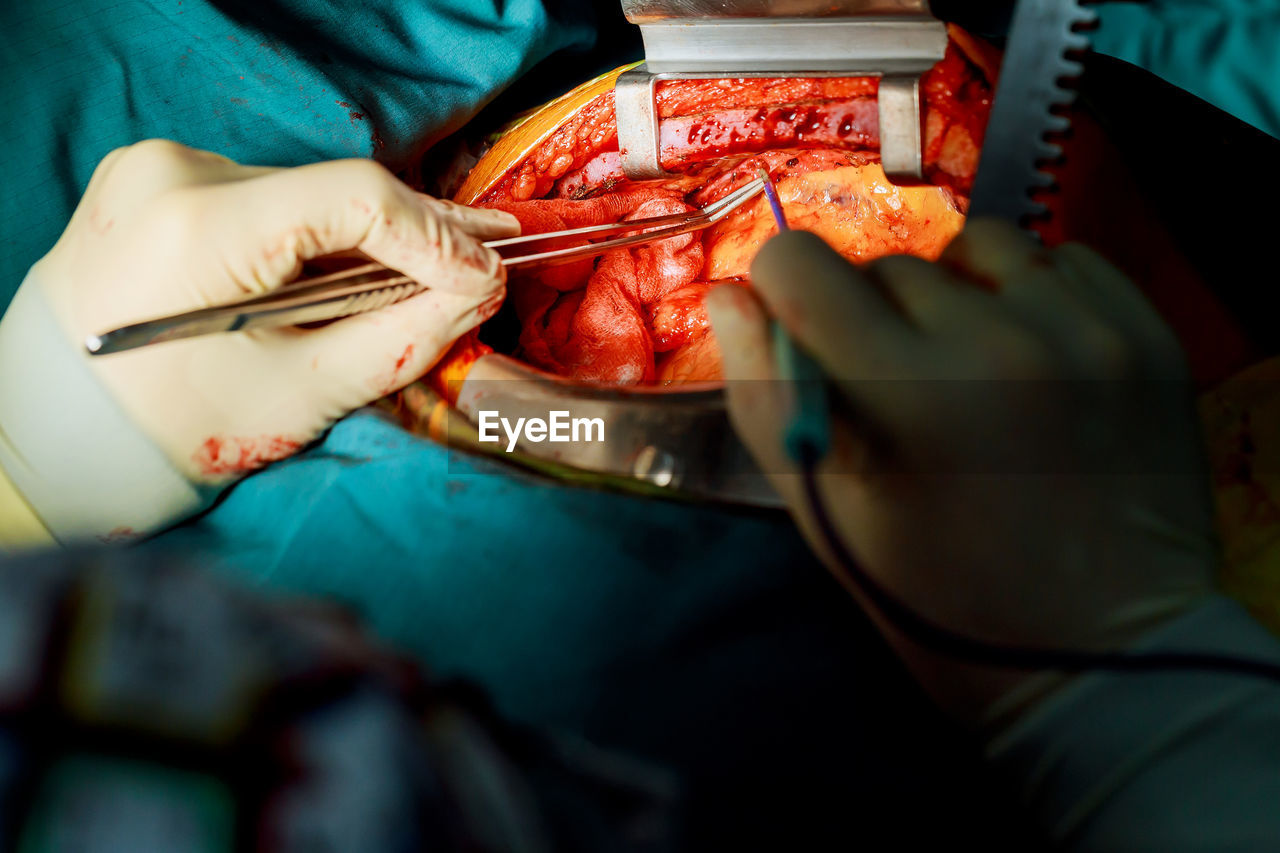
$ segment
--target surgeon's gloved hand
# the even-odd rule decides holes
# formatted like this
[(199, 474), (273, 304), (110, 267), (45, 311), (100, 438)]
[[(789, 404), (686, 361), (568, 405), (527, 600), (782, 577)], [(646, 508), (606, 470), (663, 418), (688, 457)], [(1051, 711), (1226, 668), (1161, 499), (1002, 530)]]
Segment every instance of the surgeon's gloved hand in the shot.
[[(707, 303), (723, 354), (730, 409), (736, 428), (784, 498), (814, 549), (831, 565), (782, 439), (791, 403), (787, 383), (775, 382), (767, 315), (774, 314), (821, 364), (831, 379), (833, 449), (817, 470), (823, 502), (855, 560), (906, 605), (934, 623), (975, 638), (1008, 645), (1099, 650), (1123, 649), (1151, 628), (1181, 613), (1209, 592), (1215, 560), (1209, 492), (1184, 358), (1174, 337), (1132, 283), (1093, 252), (1076, 244), (1045, 251), (1006, 223), (971, 222), (936, 264), (909, 257), (888, 257), (861, 269), (851, 266), (812, 234), (783, 233), (764, 247), (751, 268), (757, 299), (740, 286), (713, 290)], [(969, 723), (994, 725), (1011, 719), (1062, 680), (1052, 674), (979, 668), (926, 651), (872, 613), (913, 673), (944, 707)]]
[[(505, 277), (498, 256), (478, 241), (519, 233), (515, 218), (498, 211), (472, 209), (418, 195), (372, 161), (339, 161), (291, 169), (244, 167), (219, 156), (163, 141), (149, 141), (113, 152), (100, 165), (61, 240), (32, 270), (0, 327), (0, 359), (9, 378), (0, 394), (0, 421), (7, 443), (1, 463), (47, 527), (59, 538), (150, 532), (202, 507), (221, 486), (304, 446), (346, 413), (405, 385), (427, 371), (456, 338), (493, 314), (503, 300)], [(425, 283), (427, 291), (395, 306), (314, 328), (290, 328), (210, 335), (94, 358), (84, 354), (85, 337), (125, 324), (269, 291), (295, 278), (309, 258), (358, 252)]]

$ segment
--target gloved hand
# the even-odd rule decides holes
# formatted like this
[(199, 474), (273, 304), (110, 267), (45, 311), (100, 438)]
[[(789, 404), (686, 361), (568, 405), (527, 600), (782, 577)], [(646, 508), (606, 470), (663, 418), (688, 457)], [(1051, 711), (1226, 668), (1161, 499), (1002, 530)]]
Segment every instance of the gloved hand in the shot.
[[(985, 641), (1023, 646), (1103, 650), (1124, 648), (1150, 628), (1182, 612), (1210, 591), (1214, 560), (1210, 497), (1184, 359), (1176, 340), (1131, 282), (1091, 251), (1075, 244), (1045, 251), (1006, 223), (971, 222), (936, 264), (910, 257), (889, 257), (857, 270), (810, 233), (783, 233), (765, 246), (752, 266), (753, 286), (764, 307), (743, 287), (721, 287), (706, 302), (722, 350), (733, 423), (818, 552), (830, 565), (782, 440), (790, 408), (789, 386), (774, 379), (767, 314), (773, 313), (829, 373), (834, 403), (832, 451), (818, 469), (819, 490), (848, 550), (867, 572), (916, 612), (942, 626)], [(1052, 674), (986, 669), (945, 659), (914, 644), (872, 613), (909, 668), (942, 705), (970, 724), (1006, 721), (1059, 682)]]
[[(112, 152), (97, 169), (63, 237), (31, 271), (0, 326), (0, 359), (8, 376), (0, 396), (0, 426), (9, 443), (5, 469), (56, 537), (151, 531), (203, 506), (219, 487), (304, 446), (345, 413), (405, 385), (429, 369), (453, 340), (493, 314), (503, 300), (505, 276), (498, 256), (476, 241), (519, 233), (515, 218), (503, 212), (468, 208), (418, 195), (371, 161), (340, 161), (286, 170), (240, 166), (220, 156), (161, 141), (150, 141)], [(355, 250), (430, 286), (424, 293), (386, 309), (312, 329), (291, 328), (211, 335), (91, 359), (84, 352), (85, 337), (123, 324), (265, 292), (297, 277), (305, 259)]]

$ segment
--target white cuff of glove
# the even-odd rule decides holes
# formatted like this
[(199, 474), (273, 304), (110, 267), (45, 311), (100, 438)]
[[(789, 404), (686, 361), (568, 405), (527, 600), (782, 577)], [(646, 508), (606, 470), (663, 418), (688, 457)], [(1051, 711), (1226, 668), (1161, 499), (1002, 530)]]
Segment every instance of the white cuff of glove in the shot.
[[(1026, 802), (1057, 846), (1075, 850), (1175, 850), (1264, 849), (1250, 844), (1280, 831), (1280, 813), (1273, 808), (1280, 790), (1272, 744), (1280, 710), (1275, 685), (1265, 680), (1207, 670), (1147, 673), (1089, 673), (1045, 700), (987, 748), (996, 766), (1021, 787)], [(1188, 650), (1280, 662), (1280, 642), (1231, 599), (1214, 595), (1194, 610), (1155, 630), (1134, 648), (1139, 651)]]
[(0, 465), (54, 537), (64, 544), (89, 537), (117, 541), (148, 534), (203, 509), (217, 493), (192, 483), (171, 464), (162, 451), (132, 422), (95, 376), (82, 345), (59, 323), (37, 278), (38, 266), (30, 272), (0, 323)]

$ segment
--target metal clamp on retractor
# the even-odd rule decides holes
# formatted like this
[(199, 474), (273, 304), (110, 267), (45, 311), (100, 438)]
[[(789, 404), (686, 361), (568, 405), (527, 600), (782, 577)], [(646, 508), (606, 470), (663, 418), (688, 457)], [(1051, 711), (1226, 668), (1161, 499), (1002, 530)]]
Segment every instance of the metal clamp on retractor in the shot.
[(640, 27), (645, 47), (646, 62), (618, 77), (615, 94), (618, 140), (624, 174), (635, 180), (665, 177), (660, 158), (660, 140), (655, 92), (656, 82), (668, 79), (762, 77), (880, 77), (878, 116), (882, 166), (890, 180), (917, 181), (923, 177), (919, 84), (921, 74), (942, 58), (948, 41), (945, 24), (932, 16), (926, 0), (629, 0), (621, 0), (627, 19)]

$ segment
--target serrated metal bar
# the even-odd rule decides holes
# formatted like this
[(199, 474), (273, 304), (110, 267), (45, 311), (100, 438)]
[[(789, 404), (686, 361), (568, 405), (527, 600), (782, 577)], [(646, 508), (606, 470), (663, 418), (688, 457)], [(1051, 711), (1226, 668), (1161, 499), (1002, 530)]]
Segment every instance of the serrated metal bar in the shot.
[(1061, 149), (1049, 138), (1068, 129), (1069, 122), (1052, 111), (1069, 106), (1075, 99), (1075, 92), (1059, 81), (1080, 75), (1084, 66), (1069, 57), (1070, 52), (1088, 50), (1089, 38), (1075, 29), (1091, 25), (1097, 17), (1075, 0), (1020, 0), (1016, 6), (971, 197), (969, 216), (996, 216), (1020, 223), (1045, 214), (1046, 205), (1032, 199), (1032, 192), (1052, 186), (1052, 177), (1041, 169), (1040, 165), (1061, 155)]

